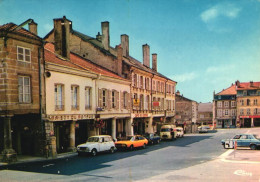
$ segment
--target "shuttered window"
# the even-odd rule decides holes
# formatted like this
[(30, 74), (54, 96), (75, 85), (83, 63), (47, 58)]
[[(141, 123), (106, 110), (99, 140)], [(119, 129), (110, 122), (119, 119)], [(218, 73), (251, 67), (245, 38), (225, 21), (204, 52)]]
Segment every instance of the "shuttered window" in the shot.
[(19, 101), (21, 103), (30, 103), (31, 101), (31, 90), (30, 77), (28, 76), (18, 76), (18, 85)]
[(64, 110), (64, 85), (60, 84), (56, 84), (55, 87), (55, 110)]

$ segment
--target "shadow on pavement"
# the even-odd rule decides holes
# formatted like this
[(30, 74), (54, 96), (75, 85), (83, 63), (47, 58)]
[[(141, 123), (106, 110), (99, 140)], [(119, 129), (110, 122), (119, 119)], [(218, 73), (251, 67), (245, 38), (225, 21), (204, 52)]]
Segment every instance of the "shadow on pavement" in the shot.
[(5, 166), (0, 166), (0, 169), (23, 171), (30, 172), (50, 174), (65, 175), (73, 175), (81, 173), (86, 173), (83, 175), (89, 175), (85, 172), (87, 172), (112, 166), (108, 163), (118, 160), (139, 155), (145, 155), (149, 152), (162, 149), (170, 146), (175, 147), (188, 147), (188, 145), (193, 144), (201, 141), (213, 137), (209, 135), (201, 135), (197, 134), (199, 135), (184, 136), (184, 138), (180, 138), (174, 141), (163, 141), (159, 144), (151, 146), (149, 146), (145, 149), (136, 149), (133, 151), (119, 151), (114, 154), (104, 153), (98, 155), (94, 157), (88, 155), (84, 156), (76, 156), (46, 161), (31, 162), (27, 163), (16, 164)]

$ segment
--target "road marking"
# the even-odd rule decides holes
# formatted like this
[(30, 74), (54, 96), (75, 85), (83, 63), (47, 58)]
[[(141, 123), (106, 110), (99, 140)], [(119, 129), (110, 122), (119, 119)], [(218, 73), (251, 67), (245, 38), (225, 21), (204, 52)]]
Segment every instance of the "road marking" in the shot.
[(219, 156), (220, 160), (224, 162), (236, 163), (245, 164), (260, 164), (260, 161), (245, 161), (231, 160), (226, 159), (227, 156), (231, 154), (234, 150), (232, 149), (227, 150), (226, 152)]
[(252, 173), (251, 172), (247, 172), (243, 170), (236, 170), (234, 173), (234, 174), (242, 176), (252, 176)]

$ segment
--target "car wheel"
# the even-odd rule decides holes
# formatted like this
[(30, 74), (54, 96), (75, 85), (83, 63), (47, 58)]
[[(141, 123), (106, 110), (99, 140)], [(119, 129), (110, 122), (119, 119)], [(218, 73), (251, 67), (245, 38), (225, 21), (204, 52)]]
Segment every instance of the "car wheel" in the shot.
[(110, 152), (112, 155), (115, 151), (114, 147), (111, 147)]
[(146, 147), (146, 144), (144, 142), (143, 149), (147, 148)]
[(250, 149), (252, 150), (256, 150), (257, 149), (256, 145), (252, 144), (251, 146), (250, 144)]
[(134, 148), (132, 144), (129, 148), (129, 149), (131, 152)]
[(92, 149), (91, 154), (92, 156), (96, 156), (97, 154), (97, 150), (96, 149)]

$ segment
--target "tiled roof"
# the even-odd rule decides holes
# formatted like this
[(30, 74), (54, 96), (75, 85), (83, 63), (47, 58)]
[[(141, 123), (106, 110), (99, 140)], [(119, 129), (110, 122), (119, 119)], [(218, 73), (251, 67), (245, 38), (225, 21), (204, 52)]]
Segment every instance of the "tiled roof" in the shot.
[(9, 24), (0, 25), (0, 31), (8, 31), (8, 32), (17, 34), (21, 35), (35, 39), (41, 39), (40, 37), (27, 30), (23, 28), (21, 28), (17, 30), (14, 29), (18, 27), (16, 24), (12, 23), (7, 23)]
[(211, 103), (199, 103), (198, 106), (198, 112), (213, 112), (213, 109), (212, 111), (213, 107), (213, 104)]
[(245, 82), (241, 83), (238, 85), (237, 86), (237, 90), (255, 90), (260, 89), (260, 82)]
[[(75, 30), (72, 30), (72, 34), (76, 35), (77, 36), (83, 40), (89, 42), (94, 46), (100, 49), (100, 51), (108, 55), (114, 56), (115, 57), (117, 56), (116, 52), (114, 48), (110, 47), (110, 51), (105, 50), (101, 42), (97, 40), (97, 39), (81, 33)], [(141, 62), (130, 56), (126, 58), (128, 59), (124, 59), (124, 61), (125, 63), (138, 68), (142, 70), (153, 74), (164, 78), (169, 80), (174, 81), (172, 80), (148, 67), (144, 66)], [(175, 80), (174, 82), (176, 82)]]
[(100, 66), (94, 64), (90, 61), (83, 58), (74, 53), (70, 53), (70, 62), (69, 60), (65, 60), (60, 57), (54, 53), (54, 45), (50, 43), (47, 43), (45, 46), (45, 60), (46, 62), (50, 62), (70, 67), (88, 71), (98, 74), (104, 75), (109, 77), (116, 78), (122, 80), (129, 81), (125, 79), (123, 79), (123, 78)]
[(222, 89), (224, 90), (216, 94), (217, 95), (236, 95), (237, 93), (236, 89), (236, 85), (234, 84), (232, 84), (229, 88), (225, 89)]

